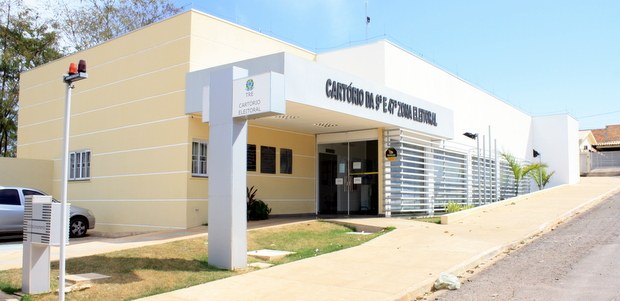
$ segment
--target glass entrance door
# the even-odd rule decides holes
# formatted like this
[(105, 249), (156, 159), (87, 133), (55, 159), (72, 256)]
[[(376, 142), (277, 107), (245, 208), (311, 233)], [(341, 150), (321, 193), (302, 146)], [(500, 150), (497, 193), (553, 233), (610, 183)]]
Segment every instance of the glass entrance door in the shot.
[(376, 139), (369, 141), (363, 141), (323, 144), (319, 144), (319, 214), (374, 215), (378, 214), (378, 143)]

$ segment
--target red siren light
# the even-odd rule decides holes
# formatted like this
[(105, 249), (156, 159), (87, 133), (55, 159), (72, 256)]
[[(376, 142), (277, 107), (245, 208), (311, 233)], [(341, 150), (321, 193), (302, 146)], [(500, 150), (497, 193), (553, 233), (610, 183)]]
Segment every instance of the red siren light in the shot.
[(77, 74), (78, 73), (78, 69), (75, 63), (70, 63), (68, 74), (71, 75)]
[(77, 71), (80, 73), (86, 73), (86, 64), (85, 60), (79, 60)]

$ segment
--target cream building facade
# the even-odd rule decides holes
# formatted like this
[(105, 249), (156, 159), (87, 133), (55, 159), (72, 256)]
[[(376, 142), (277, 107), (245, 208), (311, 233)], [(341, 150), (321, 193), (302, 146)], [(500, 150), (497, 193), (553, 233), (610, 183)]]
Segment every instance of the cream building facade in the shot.
[[(53, 161), (51, 193), (57, 196), (60, 192), (65, 87), (61, 79), (70, 62), (87, 61), (89, 79), (75, 83), (70, 130), (71, 170), (68, 198), (71, 203), (91, 209), (98, 218), (97, 230), (131, 232), (187, 228), (207, 223), (208, 197), (208, 175), (218, 171), (207, 168), (209, 125), (203, 121), (204, 110), (188, 88), (188, 82), (225, 65), (246, 66), (251, 73), (267, 70), (283, 73), (286, 78), (286, 115), (249, 120), (247, 185), (258, 188), (258, 197), (268, 203), (276, 215), (363, 215), (436, 214), (450, 201), (481, 204), (509, 197), (511, 185), (502, 170), (501, 152), (508, 152), (524, 160), (532, 160), (532, 149), (536, 149), (558, 176), (551, 185), (578, 182), (577, 123), (571, 116), (530, 116), (502, 101), (387, 41), (380, 41), (360, 46), (318, 54), (223, 20), (192, 10), (24, 73), (21, 78), (17, 158)], [(475, 134), (475, 140), (462, 136), (466, 132)], [(386, 154), (396, 150), (395, 159)]]

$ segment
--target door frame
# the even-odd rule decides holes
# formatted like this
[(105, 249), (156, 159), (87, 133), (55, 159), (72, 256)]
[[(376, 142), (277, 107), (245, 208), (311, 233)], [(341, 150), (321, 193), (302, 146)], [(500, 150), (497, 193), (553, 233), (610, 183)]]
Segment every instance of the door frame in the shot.
[[(376, 159), (377, 163), (377, 180), (376, 187), (377, 195), (376, 206), (379, 207), (381, 203), (381, 199), (380, 194), (382, 190), (381, 182), (383, 178), (381, 174), (381, 167), (383, 163), (380, 158), (380, 154), (382, 150), (381, 137), (380, 135), (381, 129), (370, 129), (366, 130), (323, 134), (316, 134), (316, 172), (317, 178), (316, 183), (316, 194), (317, 198), (315, 202), (315, 213), (319, 215), (321, 193), (319, 180), (320, 174), (320, 154), (319, 145), (339, 143), (345, 143), (349, 144), (353, 142), (372, 141), (376, 141), (377, 145), (377, 155)], [(376, 208), (372, 215), (377, 215), (381, 212), (380, 208)], [(348, 169), (352, 166), (347, 166), (347, 176), (350, 176), (351, 170)], [(347, 209), (348, 216), (351, 212), (350, 209)], [(349, 154), (348, 152), (347, 157), (348, 162), (350, 154)], [(337, 207), (335, 214), (338, 214)]]

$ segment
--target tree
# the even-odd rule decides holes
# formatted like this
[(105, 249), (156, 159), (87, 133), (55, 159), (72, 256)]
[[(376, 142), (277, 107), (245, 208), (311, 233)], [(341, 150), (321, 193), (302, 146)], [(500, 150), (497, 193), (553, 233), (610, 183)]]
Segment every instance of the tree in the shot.
[(75, 51), (83, 50), (142, 27), (156, 22), (180, 12), (181, 8), (177, 7), (167, 0), (85, 0), (76, 5), (76, 1), (60, 0), (56, 15), (61, 17), (56, 24), (62, 34), (65, 41)]
[(180, 12), (179, 8), (165, 0), (85, 0), (81, 2), (64, 0), (55, 8), (53, 20), (44, 20), (39, 13), (25, 6), (21, 0), (0, 0), (0, 156), (16, 156), (17, 114), (19, 107), (19, 78), (21, 72), (62, 57), (63, 51), (59, 45), (59, 40), (61, 36), (70, 50), (82, 50)]
[(540, 191), (541, 190), (547, 185), (550, 180), (550, 178), (554, 175), (555, 171), (552, 172), (548, 174), (547, 171), (546, 166), (542, 165), (535, 171), (531, 173), (531, 175), (538, 187)]
[(534, 170), (537, 170), (545, 164), (535, 163), (523, 165), (510, 153), (502, 152), (501, 155), (507, 162), (512, 171), (514, 177), (515, 185), (515, 194), (518, 195), (519, 191), (520, 182), (529, 174)]
[(16, 152), (17, 126), (17, 115), (19, 100), (19, 83), (20, 73), (42, 64), (61, 57), (58, 45), (58, 39), (56, 33), (50, 30), (48, 26), (40, 23), (42, 19), (33, 11), (25, 7), (20, 0), (2, 0), (0, 4), (0, 157), (15, 156)]

